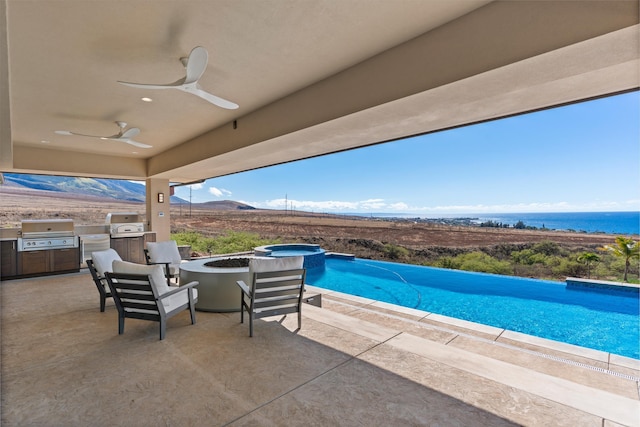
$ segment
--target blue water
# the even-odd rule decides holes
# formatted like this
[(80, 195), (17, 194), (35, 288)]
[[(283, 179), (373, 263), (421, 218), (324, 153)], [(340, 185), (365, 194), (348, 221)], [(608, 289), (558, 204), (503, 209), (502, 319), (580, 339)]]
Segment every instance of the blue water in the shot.
[(636, 235), (640, 234), (640, 212), (601, 212), (591, 213), (587, 212), (569, 213), (520, 213), (498, 214), (480, 214), (471, 216), (479, 218), (480, 222), (491, 220), (495, 222), (500, 222), (513, 225), (521, 221), (527, 226), (560, 230), (569, 230), (591, 232), (599, 232), (611, 234), (619, 234)]
[(635, 212), (613, 212), (533, 213), (457, 214), (423, 216), (419, 214), (409, 214), (383, 213), (361, 214), (365, 216), (411, 218), (420, 217), (433, 219), (438, 218), (477, 218), (479, 223), (489, 221), (499, 222), (505, 224), (514, 225), (520, 220), (527, 226), (557, 230), (565, 230), (582, 231), (591, 233), (596, 232), (611, 234), (640, 235), (640, 212)]
[(597, 289), (582, 287), (567, 287), (564, 283), (523, 278), (468, 272), (360, 259), (350, 261), (328, 257), (324, 269), (312, 269), (307, 272), (307, 283), (315, 286), (488, 325), (629, 357), (640, 359), (640, 309), (638, 289), (627, 288), (617, 289)]

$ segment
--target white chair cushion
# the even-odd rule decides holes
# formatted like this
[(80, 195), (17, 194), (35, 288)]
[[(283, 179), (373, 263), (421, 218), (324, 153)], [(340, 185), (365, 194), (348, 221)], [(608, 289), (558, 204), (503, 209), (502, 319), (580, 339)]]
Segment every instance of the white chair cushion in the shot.
[(99, 277), (104, 277), (104, 272), (112, 272), (112, 267), (113, 261), (121, 261), (121, 258), (117, 252), (113, 249), (109, 249), (102, 251), (97, 251), (92, 253), (92, 260)]
[[(166, 314), (181, 306), (188, 303), (188, 291), (186, 288), (185, 291), (177, 293), (161, 300), (164, 307)], [(196, 288), (192, 288), (194, 301), (198, 296), (198, 291)]]
[(150, 258), (153, 263), (169, 263), (177, 265), (181, 262), (181, 258), (177, 244), (173, 239), (169, 241), (157, 242), (151, 242), (147, 243), (147, 248)]
[(250, 273), (277, 271), (281, 271), (299, 269), (303, 269), (304, 257), (302, 256), (292, 256), (294, 257), (272, 258), (267, 257), (263, 258), (251, 258), (249, 264)]
[(116, 261), (113, 262), (113, 272), (118, 273), (144, 275), (151, 275), (151, 285), (156, 291), (158, 296), (159, 296), (171, 290), (171, 288), (167, 284), (162, 265), (149, 265), (139, 264), (123, 261)]

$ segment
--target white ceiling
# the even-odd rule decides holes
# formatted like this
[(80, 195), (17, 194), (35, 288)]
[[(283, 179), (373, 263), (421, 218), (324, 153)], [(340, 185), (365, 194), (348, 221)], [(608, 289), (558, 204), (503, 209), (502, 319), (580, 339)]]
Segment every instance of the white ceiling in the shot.
[[(1, 0), (0, 65), (0, 171), (141, 179), (152, 177), (187, 182), (336, 151), (627, 90), (638, 89), (638, 1), (490, 2), (483, 0), (165, 0), (159, 1), (137, 0)], [(207, 48), (210, 62), (200, 82), (205, 90), (241, 105), (237, 110), (224, 110), (185, 92), (145, 90), (118, 85), (117, 80), (167, 84), (185, 75), (181, 60), (195, 45)], [(144, 150), (119, 142), (54, 134), (55, 129), (95, 135), (117, 134), (116, 119), (142, 130), (136, 140), (154, 146)], [(154, 98), (152, 103), (141, 102), (143, 96)]]

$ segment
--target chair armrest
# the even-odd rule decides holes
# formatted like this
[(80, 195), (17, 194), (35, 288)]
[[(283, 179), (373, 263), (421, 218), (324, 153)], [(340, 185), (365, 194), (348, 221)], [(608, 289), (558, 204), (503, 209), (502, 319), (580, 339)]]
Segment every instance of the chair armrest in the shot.
[(165, 271), (169, 271), (169, 267), (171, 263), (169, 262), (147, 262), (147, 265), (164, 265), (165, 267)]
[(167, 297), (175, 294), (182, 291), (188, 290), (194, 287), (199, 285), (199, 281), (193, 281), (185, 285), (179, 286), (178, 288), (174, 288), (167, 292), (159, 296), (159, 299), (163, 299)]
[(250, 296), (250, 288), (241, 280), (240, 280), (236, 282), (239, 287), (240, 287), (242, 291), (245, 295)]

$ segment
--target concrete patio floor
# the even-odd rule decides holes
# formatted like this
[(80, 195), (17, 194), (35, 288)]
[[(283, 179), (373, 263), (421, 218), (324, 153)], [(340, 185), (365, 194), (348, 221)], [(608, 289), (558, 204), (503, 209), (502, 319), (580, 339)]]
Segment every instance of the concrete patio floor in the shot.
[[(402, 425), (483, 426), (536, 425), (543, 426), (640, 426), (639, 363), (635, 360), (549, 341), (498, 329), (332, 292), (322, 293), (323, 308), (304, 305), (302, 330), (296, 332), (296, 317), (257, 320), (253, 338), (248, 337), (248, 325), (239, 323), (239, 313), (224, 314), (197, 312), (197, 324), (191, 325), (187, 311), (169, 320), (166, 339), (160, 342), (157, 323), (127, 319), (123, 336), (117, 334), (117, 312), (111, 299), (104, 314), (100, 312), (98, 294), (88, 273), (1, 282), (1, 421), (3, 426), (244, 426), (397, 426)], [(308, 294), (319, 291), (310, 287)]]

